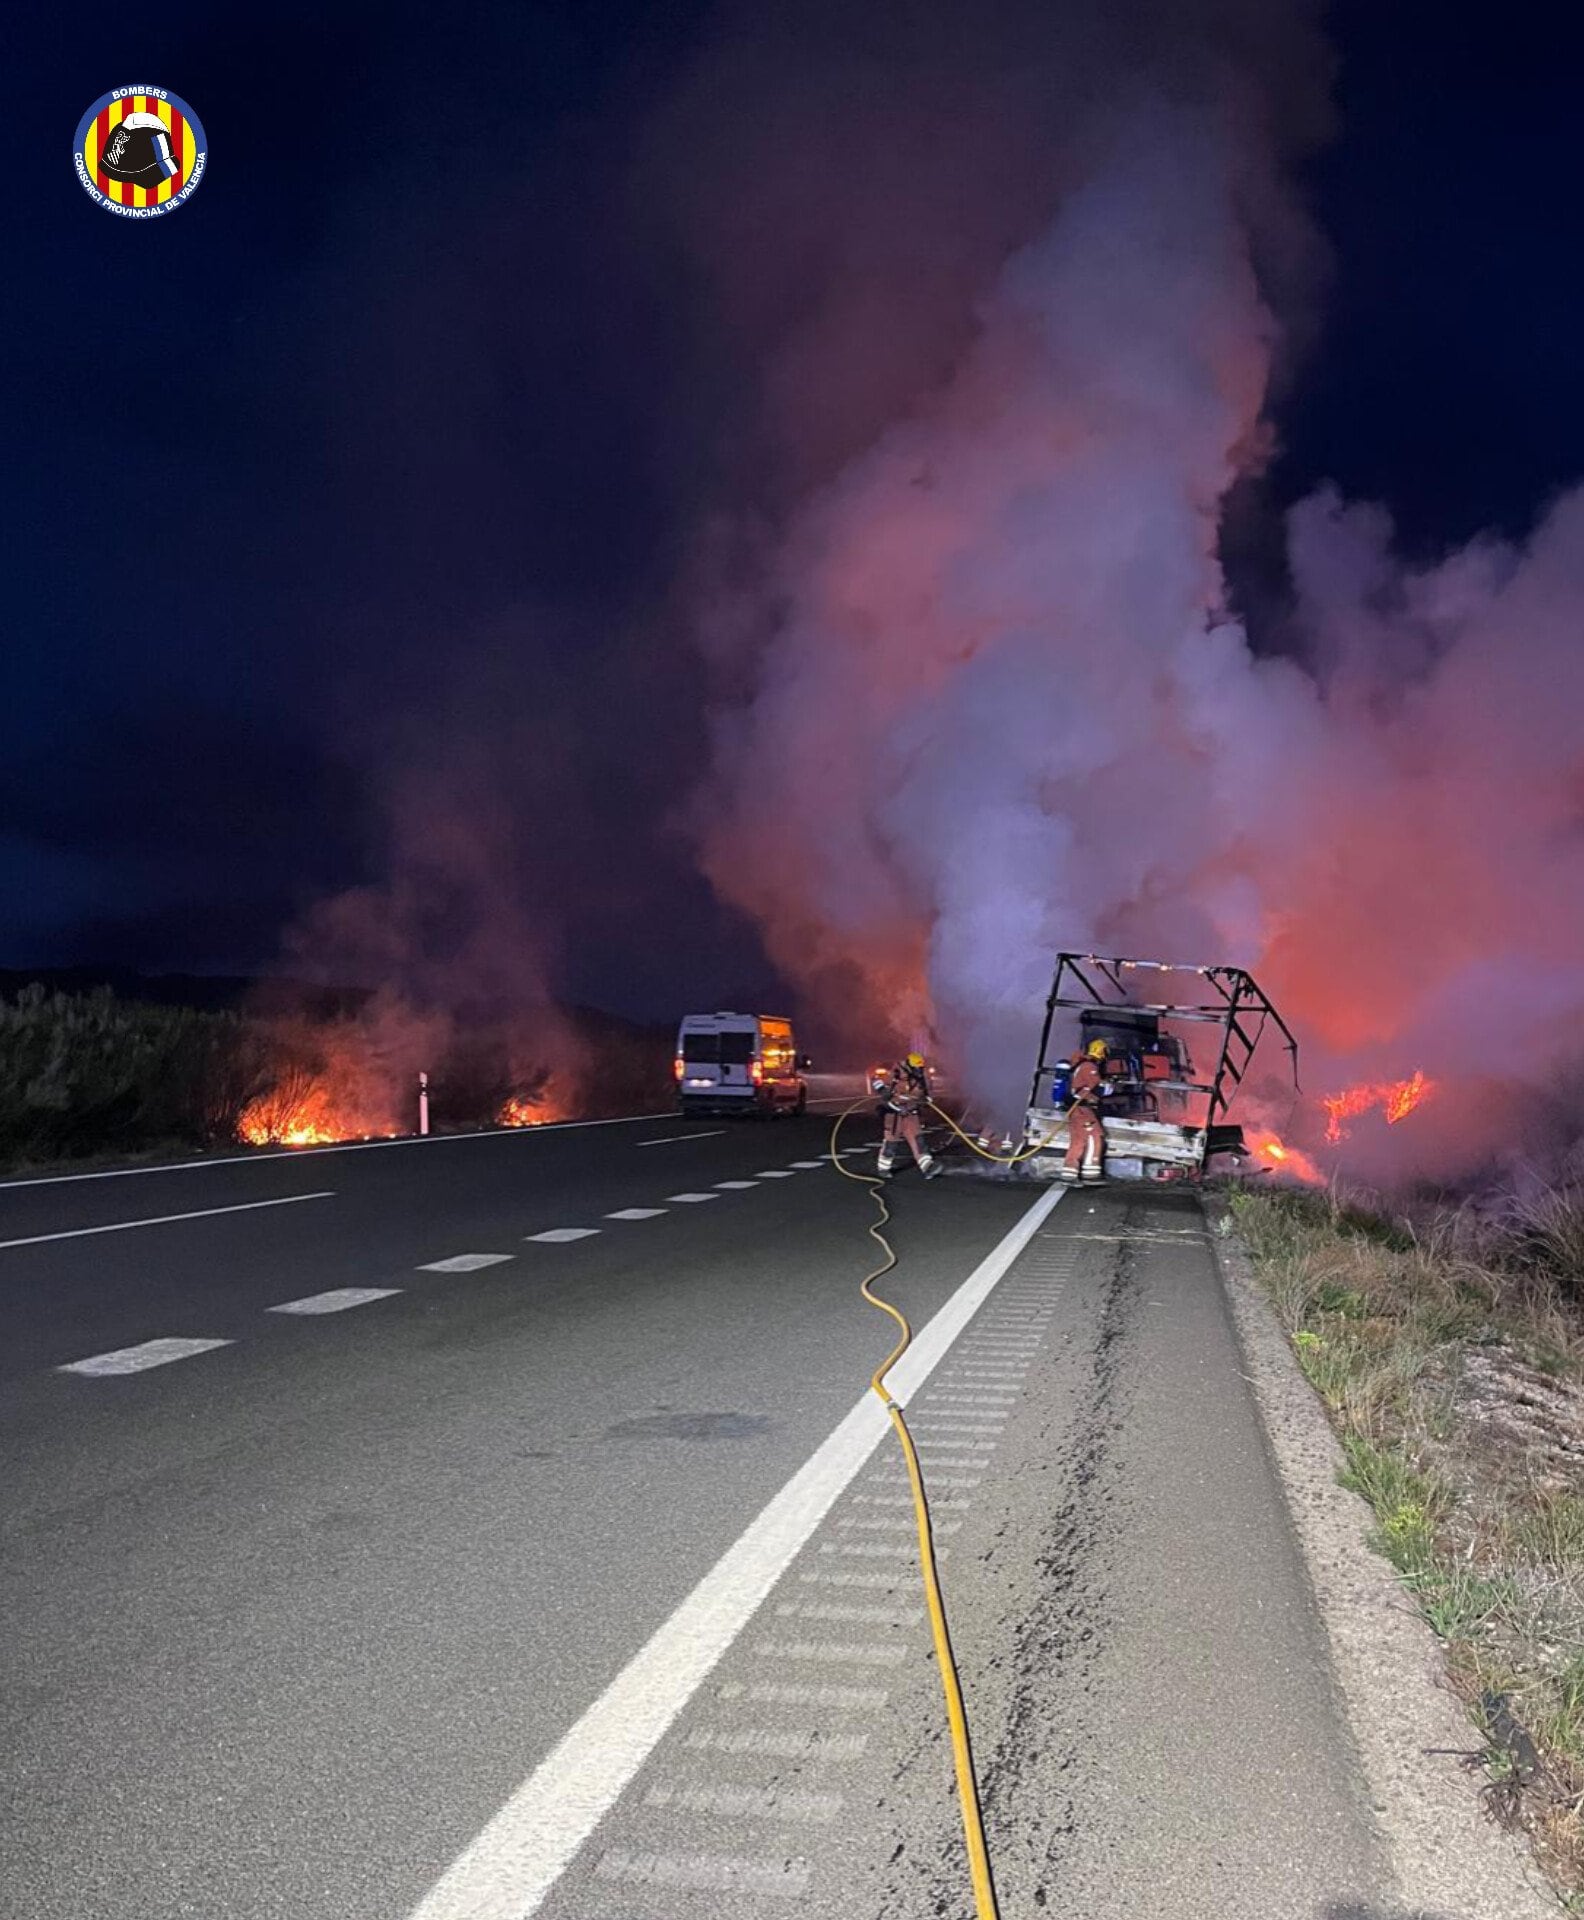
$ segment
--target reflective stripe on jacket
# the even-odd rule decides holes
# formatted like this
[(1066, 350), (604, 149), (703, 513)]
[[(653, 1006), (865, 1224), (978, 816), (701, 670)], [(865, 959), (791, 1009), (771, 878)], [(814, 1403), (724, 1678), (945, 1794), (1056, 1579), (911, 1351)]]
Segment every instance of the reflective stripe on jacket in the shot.
[(887, 1107), (900, 1114), (916, 1114), (930, 1099), (930, 1088), (926, 1070), (910, 1068), (905, 1062), (899, 1062), (889, 1070), (884, 1091)]
[(1069, 1085), (1069, 1098), (1072, 1105), (1099, 1107), (1099, 1093), (1102, 1077), (1098, 1062), (1084, 1054), (1073, 1062)]

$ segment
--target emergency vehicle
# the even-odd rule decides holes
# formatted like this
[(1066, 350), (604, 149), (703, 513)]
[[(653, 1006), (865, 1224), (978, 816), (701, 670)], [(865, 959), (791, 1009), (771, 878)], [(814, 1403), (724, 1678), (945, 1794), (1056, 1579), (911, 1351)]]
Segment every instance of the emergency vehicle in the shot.
[(806, 1109), (808, 1095), (804, 1072), (809, 1060), (798, 1054), (791, 1021), (781, 1017), (721, 1011), (686, 1015), (680, 1023), (674, 1064), (679, 1110), (686, 1115), (749, 1115), (767, 1118), (778, 1113), (802, 1114)]

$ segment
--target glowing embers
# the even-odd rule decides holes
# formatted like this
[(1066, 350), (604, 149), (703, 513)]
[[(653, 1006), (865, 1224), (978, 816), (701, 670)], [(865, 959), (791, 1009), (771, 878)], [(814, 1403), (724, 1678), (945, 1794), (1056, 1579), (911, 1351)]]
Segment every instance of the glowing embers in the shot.
[(237, 1136), (244, 1145), (304, 1147), (364, 1139), (395, 1137), (396, 1130), (384, 1119), (376, 1120), (337, 1095), (328, 1081), (305, 1073), (291, 1073), (267, 1093), (254, 1098), (243, 1109), (237, 1121)]
[(1349, 1137), (1348, 1121), (1374, 1110), (1383, 1112), (1387, 1124), (1396, 1124), (1409, 1115), (1436, 1090), (1436, 1083), (1426, 1077), (1422, 1071), (1416, 1071), (1410, 1079), (1389, 1083), (1362, 1083), (1335, 1095), (1321, 1097), (1327, 1116), (1326, 1141), (1333, 1144)]

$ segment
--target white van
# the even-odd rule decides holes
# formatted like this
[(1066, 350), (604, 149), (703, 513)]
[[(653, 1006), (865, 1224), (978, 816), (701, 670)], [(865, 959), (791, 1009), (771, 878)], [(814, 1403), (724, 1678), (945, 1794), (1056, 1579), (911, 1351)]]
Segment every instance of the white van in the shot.
[(684, 1114), (752, 1114), (765, 1117), (781, 1112), (803, 1114), (808, 1098), (803, 1070), (809, 1063), (798, 1055), (791, 1023), (785, 1018), (723, 1011), (685, 1016), (680, 1024), (674, 1066), (680, 1112)]

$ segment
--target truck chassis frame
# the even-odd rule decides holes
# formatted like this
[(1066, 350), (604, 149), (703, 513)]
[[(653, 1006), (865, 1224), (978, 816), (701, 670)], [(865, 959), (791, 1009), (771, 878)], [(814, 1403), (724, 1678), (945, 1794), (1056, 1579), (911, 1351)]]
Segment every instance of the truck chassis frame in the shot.
[(1267, 1029), (1274, 1026), (1290, 1058), (1294, 1090), (1299, 1092), (1296, 1038), (1252, 975), (1244, 969), (1062, 952), (1057, 957), (1026, 1114), (1025, 1144), (1040, 1149), (1029, 1162), (1031, 1172), (1051, 1176), (1068, 1145), (1066, 1114), (1051, 1098), (1052, 1082), (1064, 1056), (1051, 1057), (1052, 1031), (1060, 1014), (1077, 1012), (1080, 1024), (1103, 1023), (1105, 1013), (1153, 1016), (1159, 1025), (1200, 1024), (1217, 1029), (1215, 1071), (1210, 1079), (1158, 1079), (1147, 1084), (1157, 1103), (1161, 1091), (1177, 1097), (1184, 1109), (1203, 1103), (1192, 1121), (1163, 1120), (1158, 1114), (1101, 1114), (1109, 1164), (1126, 1177), (1201, 1179), (1211, 1156), (1244, 1152), (1242, 1129), (1226, 1117)]

